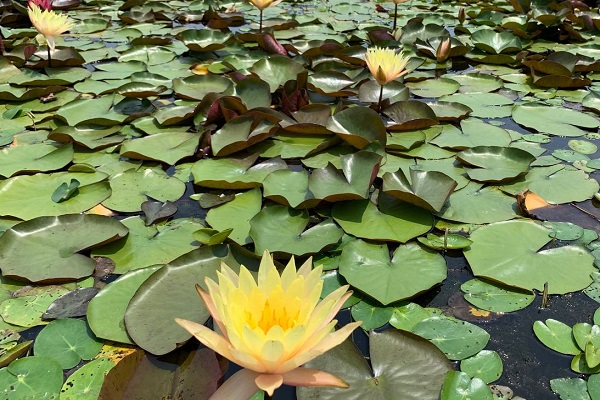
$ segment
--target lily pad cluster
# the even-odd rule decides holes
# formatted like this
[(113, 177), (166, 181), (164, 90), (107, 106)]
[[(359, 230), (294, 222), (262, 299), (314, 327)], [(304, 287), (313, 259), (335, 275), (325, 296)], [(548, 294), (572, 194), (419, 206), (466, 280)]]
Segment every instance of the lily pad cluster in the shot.
[[(323, 296), (348, 283), (355, 293), (344, 305), (367, 332), (390, 325), (394, 328), (370, 335), (371, 366), (350, 341), (313, 361), (315, 368), (334, 371), (351, 384), (350, 390), (301, 388), (297, 398), (405, 398), (480, 399), (503, 398), (489, 386), (503, 374), (499, 354), (485, 349), (490, 336), (484, 329), (426, 306), (421, 294), (432, 294), (447, 278), (446, 254), (466, 256), (470, 278), (459, 289), (477, 312), (508, 313), (530, 306), (537, 294), (558, 295), (584, 290), (593, 299), (600, 299), (598, 226), (583, 226), (559, 213), (537, 214), (520, 200), (527, 190), (545, 201), (545, 210), (591, 200), (597, 193), (600, 57), (597, 35), (600, 24), (598, 9), (577, 3), (509, 1), (488, 5), (451, 1), (433, 5), (422, 1), (401, 4), (332, 0), (317, 4), (285, 2), (259, 12), (247, 3), (200, 1), (58, 1), (53, 4), (76, 22), (70, 32), (57, 40), (50, 68), (45, 43), (29, 23), (22, 3), (3, 3), (0, 19), (0, 319), (0, 386), (8, 397), (114, 398), (214, 393), (228, 366), (212, 352), (183, 345), (192, 337), (175, 323), (175, 317), (206, 324), (209, 314), (193, 288), (207, 277), (214, 279), (221, 262), (256, 270), (260, 254), (267, 249), (279, 260), (312, 257), (325, 268)], [(382, 111), (377, 106), (381, 90), (366, 66), (365, 51), (371, 45), (404, 50), (410, 73), (382, 87)], [(595, 325), (571, 331), (555, 347), (578, 358), (575, 371), (590, 375), (600, 362), (593, 335)], [(584, 389), (594, 398), (595, 377), (586, 381), (552, 381), (556, 393)], [(18, 331), (44, 325), (34, 342), (19, 339)], [(536, 334), (544, 342), (542, 331), (568, 331), (549, 322), (537, 324)], [(460, 361), (460, 370), (453, 370), (449, 360)], [(394, 18), (400, 29), (389, 29)]]

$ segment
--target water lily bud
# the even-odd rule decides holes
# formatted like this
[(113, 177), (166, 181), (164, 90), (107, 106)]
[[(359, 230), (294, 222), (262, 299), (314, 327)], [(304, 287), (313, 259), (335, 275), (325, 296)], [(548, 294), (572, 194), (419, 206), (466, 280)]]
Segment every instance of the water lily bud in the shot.
[(459, 11), (458, 12), (458, 19), (461, 25), (462, 24), (463, 24), (466, 19), (466, 13), (464, 7), (460, 7)]
[(436, 59), (438, 62), (442, 62), (447, 60), (448, 59), (450, 55), (451, 45), (451, 40), (448, 36), (448, 38), (444, 39), (439, 45), (436, 52)]

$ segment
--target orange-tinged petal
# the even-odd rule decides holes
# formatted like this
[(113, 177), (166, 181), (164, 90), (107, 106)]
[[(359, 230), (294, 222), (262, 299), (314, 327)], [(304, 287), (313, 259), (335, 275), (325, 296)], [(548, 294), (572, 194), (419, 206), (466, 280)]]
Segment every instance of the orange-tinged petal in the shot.
[(283, 383), (292, 386), (330, 386), (343, 388), (347, 388), (350, 386), (342, 379), (324, 371), (313, 369), (299, 367), (283, 374)]
[(224, 357), (233, 360), (233, 356), (230, 343), (224, 338), (205, 326), (192, 321), (176, 318), (175, 320), (179, 325), (185, 329), (202, 343), (209, 348), (220, 354)]
[(237, 372), (224, 382), (224, 383), (210, 398), (210, 400), (246, 400), (252, 397), (257, 391), (259, 389), (254, 380), (261, 374), (247, 369), (243, 369)]
[(266, 392), (272, 397), (274, 390), (280, 387), (283, 383), (283, 376), (278, 374), (261, 374), (255, 378), (255, 382), (258, 387)]
[(220, 314), (217, 310), (215, 305), (212, 299), (209, 294), (202, 289), (199, 285), (196, 285), (196, 289), (212, 317), (213, 317), (213, 320), (217, 325), (222, 334), (227, 338), (227, 332), (222, 320)]

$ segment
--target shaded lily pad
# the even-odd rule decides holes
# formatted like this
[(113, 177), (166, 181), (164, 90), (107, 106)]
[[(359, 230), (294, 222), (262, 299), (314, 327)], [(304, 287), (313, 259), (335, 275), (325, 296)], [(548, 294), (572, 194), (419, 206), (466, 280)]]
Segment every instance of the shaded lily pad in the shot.
[(125, 316), (125, 323), (128, 334), (137, 345), (154, 354), (160, 355), (168, 353), (193, 336), (175, 322), (175, 318), (183, 318), (199, 323), (204, 323), (210, 315), (199, 296), (194, 286), (195, 282), (206, 289), (204, 281), (206, 277), (217, 280), (216, 271), (220, 270), (221, 262), (224, 262), (235, 271), (239, 269), (240, 262), (254, 270), (258, 266), (257, 261), (246, 258), (225, 245), (206, 246), (188, 253), (167, 264), (147, 278), (136, 292), (129, 304)]
[(2, 394), (7, 398), (31, 398), (44, 399), (54, 397), (58, 397), (61, 389), (63, 378), (63, 372), (60, 365), (55, 361), (49, 358), (40, 356), (27, 357), (14, 361), (7, 367), (0, 369), (0, 386), (2, 389)]
[[(445, 356), (436, 348), (428, 342), (408, 332), (389, 329), (380, 333), (374, 332), (370, 333), (370, 357), (372, 369), (352, 341), (348, 340), (306, 364), (306, 366), (332, 373), (348, 382), (349, 389), (299, 387), (296, 392), (299, 400), (320, 399), (326, 400), (373, 399), (401, 398), (408, 400), (419, 400), (437, 398), (446, 372), (451, 370), (450, 364)], [(373, 385), (374, 380), (380, 383)]]
[[(405, 101), (400, 101), (393, 104), (384, 110), (384, 113), (392, 119), (393, 123), (387, 126), (386, 128), (391, 131), (400, 131), (422, 129), (435, 125), (438, 123), (437, 117), (431, 108), (426, 103), (413, 100), (409, 100)], [(385, 145), (385, 142), (379, 142), (384, 145)]]
[(387, 136), (385, 128), (378, 114), (370, 108), (357, 106), (348, 108), (333, 115), (328, 122), (326, 128), (334, 132), (345, 141), (358, 149), (362, 149), (370, 143), (377, 141), (382, 145), (386, 145)]

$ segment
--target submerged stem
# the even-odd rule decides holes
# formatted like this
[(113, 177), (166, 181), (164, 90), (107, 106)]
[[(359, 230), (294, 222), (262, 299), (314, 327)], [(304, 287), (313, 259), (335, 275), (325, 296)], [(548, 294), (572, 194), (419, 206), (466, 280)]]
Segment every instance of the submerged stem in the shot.
[(262, 33), (263, 14), (263, 10), (261, 10), (263, 9), (259, 10), (260, 14), (259, 31), (259, 33)]
[(397, 19), (398, 3), (395, 3), (394, 16), (393, 27), (392, 31), (393, 33), (396, 29), (397, 25)]
[(47, 46), (47, 50), (48, 64), (48, 68), (51, 68), (52, 67), (51, 62), (51, 51), (50, 46)]

